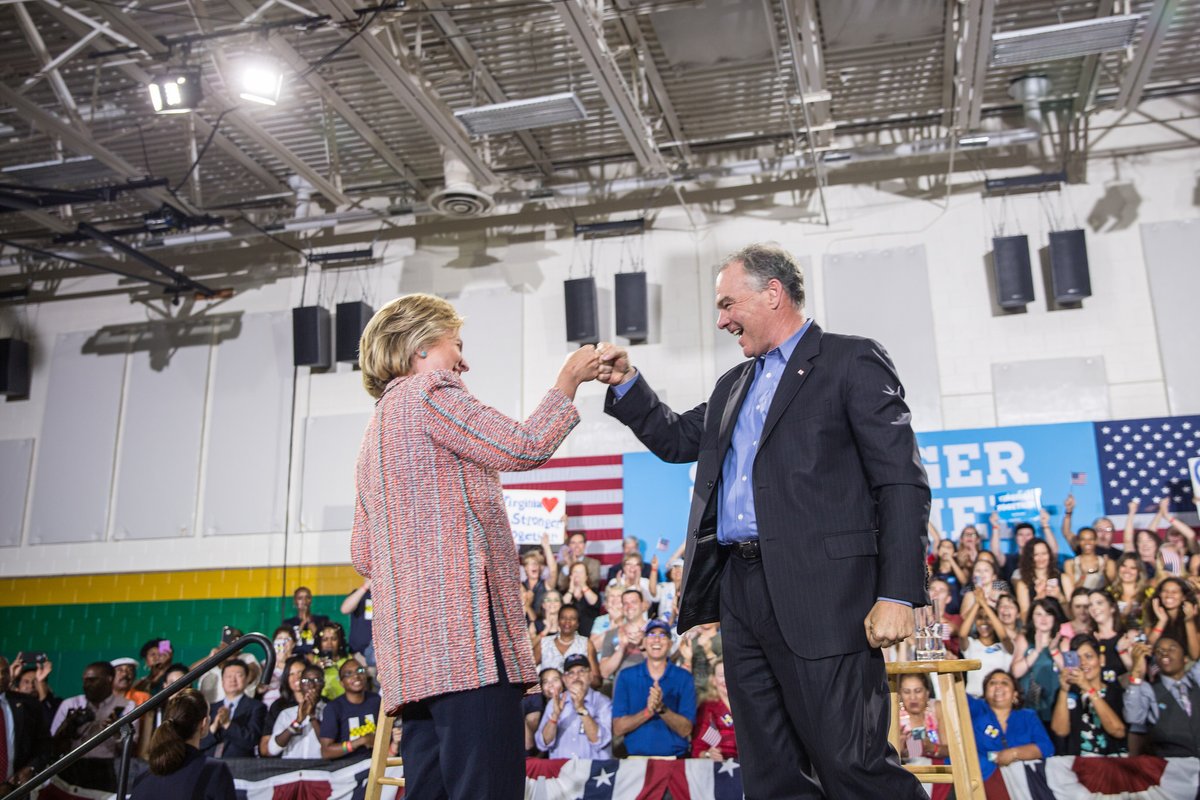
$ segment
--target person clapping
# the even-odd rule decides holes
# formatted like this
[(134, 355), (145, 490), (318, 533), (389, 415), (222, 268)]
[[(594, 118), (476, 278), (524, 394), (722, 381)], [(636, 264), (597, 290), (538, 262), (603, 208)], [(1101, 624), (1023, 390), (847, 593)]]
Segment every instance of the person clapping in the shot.
[(614, 690), (613, 713), (613, 734), (625, 736), (625, 746), (629, 755), (650, 756), (686, 756), (692, 748), (689, 741), (696, 713), (696, 696), (692, 675), (681, 668), (669, 663), (668, 656), (671, 645), (670, 627), (663, 620), (655, 619), (645, 625), (643, 643), (645, 661), (622, 671), (618, 674)]
[(538, 748), (548, 752), (550, 758), (611, 759), (612, 722), (612, 705), (608, 698), (591, 688), (593, 674), (592, 664), (586, 655), (571, 654), (563, 662), (563, 690), (554, 695), (545, 708), (535, 739)]

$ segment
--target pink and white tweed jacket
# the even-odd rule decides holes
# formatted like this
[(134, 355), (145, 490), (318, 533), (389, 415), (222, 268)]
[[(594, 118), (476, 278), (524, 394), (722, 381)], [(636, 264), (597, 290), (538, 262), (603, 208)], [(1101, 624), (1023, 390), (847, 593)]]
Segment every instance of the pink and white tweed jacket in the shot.
[(357, 572), (372, 579), (373, 636), (384, 708), (392, 711), (405, 703), (495, 683), (499, 677), (489, 621), (489, 608), (495, 617), (502, 658), (510, 682), (534, 683), (537, 677), (520, 598), (516, 554), (497, 472), (532, 469), (547, 461), (579, 420), (578, 412), (564, 393), (552, 388), (526, 422), (517, 422), (475, 399), (454, 372), (439, 371), (394, 379), (389, 383), (366, 430), (357, 461), (357, 504), (351, 540), (351, 560)]

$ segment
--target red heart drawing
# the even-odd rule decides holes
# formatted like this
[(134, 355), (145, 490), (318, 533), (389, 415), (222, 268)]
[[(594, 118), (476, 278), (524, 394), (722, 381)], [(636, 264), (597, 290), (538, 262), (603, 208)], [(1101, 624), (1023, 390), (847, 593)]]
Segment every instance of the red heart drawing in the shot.
[(552, 512), (559, 502), (557, 498), (545, 497), (541, 499), (541, 503), (547, 512)]

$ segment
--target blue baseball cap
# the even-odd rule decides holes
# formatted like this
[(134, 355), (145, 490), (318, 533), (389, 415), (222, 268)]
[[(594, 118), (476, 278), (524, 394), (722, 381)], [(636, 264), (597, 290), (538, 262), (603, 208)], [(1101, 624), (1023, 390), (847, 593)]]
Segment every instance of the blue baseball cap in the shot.
[(671, 633), (671, 627), (665, 620), (655, 618), (649, 621), (643, 630), (644, 634), (648, 634), (653, 630), (660, 630), (670, 637)]

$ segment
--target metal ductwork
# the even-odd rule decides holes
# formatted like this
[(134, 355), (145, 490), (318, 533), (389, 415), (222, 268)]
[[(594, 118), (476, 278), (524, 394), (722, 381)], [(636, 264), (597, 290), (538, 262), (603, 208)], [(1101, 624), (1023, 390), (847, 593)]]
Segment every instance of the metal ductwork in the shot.
[(469, 218), (483, 216), (491, 212), (495, 205), (494, 197), (478, 187), (468, 166), (453, 154), (447, 152), (443, 155), (445, 182), (444, 187), (430, 195), (427, 201), (432, 210), (444, 216), (456, 218)]

